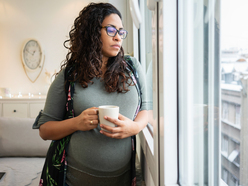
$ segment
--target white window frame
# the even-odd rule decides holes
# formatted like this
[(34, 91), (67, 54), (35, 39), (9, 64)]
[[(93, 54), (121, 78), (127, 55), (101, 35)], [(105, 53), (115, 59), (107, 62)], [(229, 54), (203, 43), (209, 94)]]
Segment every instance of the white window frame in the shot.
[[(146, 127), (139, 135), (142, 148), (155, 185), (177, 186), (178, 177), (178, 157), (177, 146), (178, 148), (177, 139), (177, 1), (165, 0), (157, 3), (156, 2), (155, 11), (160, 16), (157, 21), (159, 24), (159, 30), (156, 30), (157, 36), (160, 40), (158, 44), (159, 48), (157, 51), (159, 57), (157, 59), (157, 53), (153, 58), (153, 74), (158, 76), (153, 78), (154, 89), (158, 84), (158, 91), (155, 95), (153, 106), (154, 113), (159, 115), (155, 117), (156, 125), (153, 125), (153, 138)], [(144, 16), (142, 16), (143, 20), (140, 26), (141, 30), (140, 29), (141, 38), (145, 37), (143, 22), (145, 24)], [(140, 52), (144, 54), (145, 52), (145, 48), (144, 44), (140, 44)], [(141, 55), (141, 64), (145, 61), (145, 56)], [(143, 7), (145, 1), (140, 1), (140, 7)], [(138, 37), (134, 37), (134, 43), (138, 42)]]
[[(140, 142), (146, 161), (148, 166), (147, 169), (150, 170), (151, 175), (153, 184), (157, 186), (158, 184), (158, 146), (157, 131), (157, 127), (153, 125), (153, 134), (151, 134), (148, 128), (149, 127), (144, 128), (139, 134), (137, 137), (137, 144), (139, 144)], [(146, 69), (146, 56), (141, 54), (146, 54), (145, 43), (146, 45), (145, 40), (141, 40), (141, 43), (139, 43), (138, 36), (138, 31), (136, 27), (132, 27), (134, 28), (134, 39), (134, 57), (138, 58), (139, 56), (139, 52), (141, 53), (139, 61), (140, 60), (141, 64), (144, 68), (145, 71)], [(142, 17), (142, 21), (140, 25), (140, 38), (145, 38), (145, 26), (144, 11), (143, 7), (145, 6), (145, 2), (144, 1), (140, 1), (140, 8)], [(157, 97), (156, 95), (153, 99), (153, 106), (154, 110), (153, 114), (154, 114), (155, 123), (158, 123), (158, 119), (155, 115), (157, 112)], [(155, 63), (154, 60), (154, 55), (153, 57), (153, 74), (157, 74), (156, 69), (156, 62)], [(156, 86), (157, 82), (156, 77), (153, 76), (153, 88), (154, 89), (158, 88)], [(140, 51), (138, 51), (138, 47), (139, 46), (135, 44), (136, 43), (140, 45)], [(153, 50), (157, 51), (157, 48)], [(157, 59), (155, 59), (155, 61), (157, 61)]]

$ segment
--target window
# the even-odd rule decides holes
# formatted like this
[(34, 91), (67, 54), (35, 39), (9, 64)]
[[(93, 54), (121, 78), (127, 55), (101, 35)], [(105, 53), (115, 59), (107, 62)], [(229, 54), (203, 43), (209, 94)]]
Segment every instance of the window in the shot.
[(228, 111), (229, 109), (228, 121), (232, 124), (234, 125), (235, 123), (236, 110), (236, 106), (235, 103), (231, 102), (230, 104), (229, 102), (228, 108), (229, 106)]
[(230, 144), (228, 160), (233, 163), (238, 167), (239, 167), (240, 162), (239, 158), (240, 154), (240, 145), (239, 141), (238, 141), (234, 139), (230, 138)]
[(153, 75), (154, 71), (153, 70), (153, 61), (156, 60), (153, 56), (153, 53), (156, 53), (156, 50), (155, 41), (152, 40), (152, 37), (154, 40), (155, 36), (155, 27), (151, 25), (155, 20), (152, 19), (154, 12), (148, 9), (145, 3), (141, 3), (143, 10), (144, 20), (146, 20), (143, 24), (141, 29), (140, 30), (140, 37), (145, 39), (140, 39), (140, 59), (146, 73), (147, 91), (147, 97), (149, 104), (149, 119), (147, 128), (152, 136), (153, 136), (153, 126), (155, 123), (155, 114), (153, 110), (153, 100), (154, 94), (157, 92), (155, 90), (156, 88), (154, 84)]
[(226, 147), (227, 140), (228, 138), (228, 157), (221, 156), (221, 166), (226, 168), (222, 170), (222, 175), (224, 174), (224, 170), (228, 170), (229, 174), (228, 180), (224, 180), (228, 186), (244, 185), (248, 185), (247, 177), (248, 173), (248, 166), (247, 159), (248, 157), (247, 138), (246, 138), (248, 130), (246, 126), (248, 125), (247, 120), (247, 102), (246, 98), (247, 86), (247, 82), (246, 77), (241, 74), (248, 74), (247, 52), (248, 46), (248, 27), (246, 26), (242, 27), (242, 29), (236, 29), (245, 21), (248, 14), (247, 10), (248, 6), (248, 0), (226, 0), (221, 2), (221, 44), (220, 42), (221, 50), (221, 65), (226, 71), (232, 75), (231, 79), (226, 79), (225, 83), (221, 84), (222, 115), (221, 133), (226, 135), (222, 141), (221, 139), (222, 155), (223, 155), (223, 147)]
[(238, 167), (240, 167), (240, 154), (239, 152), (237, 156), (234, 160), (233, 163)]
[(235, 85), (237, 85), (237, 80), (235, 79), (237, 79), (234, 73), (232, 73), (232, 82), (231, 83)]
[(223, 69), (222, 68), (221, 75), (221, 82), (224, 83), (225, 83), (225, 73)]
[(230, 181), (229, 186), (239, 186), (239, 182), (237, 178), (231, 174), (230, 175)]
[(236, 105), (236, 118), (235, 116), (236, 120), (235, 124), (237, 125), (240, 125), (240, 121), (241, 117), (240, 119), (241, 115), (241, 106), (240, 105)]
[[(172, 177), (178, 181), (169, 183), (184, 185), (238, 185), (247, 185), (248, 165), (247, 161), (248, 153), (247, 143), (248, 123), (242, 123), (248, 120), (247, 98), (241, 95), (247, 95), (248, 89), (248, 81), (246, 75), (248, 71), (248, 65), (247, 60), (239, 61), (240, 57), (248, 58), (247, 46), (248, 40), (248, 28), (238, 29), (246, 21), (241, 19), (247, 17), (248, 1), (242, 0), (221, 0), (174, 1), (164, 0), (156, 3), (154, 11), (143, 11), (144, 18), (140, 30), (140, 56), (142, 64), (147, 73), (147, 81), (151, 80), (149, 73), (152, 74), (152, 83), (153, 114), (155, 121), (150, 123), (150, 128), (151, 140), (146, 139), (148, 144), (152, 141), (153, 147), (145, 149), (146, 153), (150, 150), (153, 157), (149, 163), (150, 169), (154, 164), (158, 165), (159, 180), (165, 183), (170, 179), (168, 175), (176, 170), (179, 163), (177, 176)], [(152, 179), (157, 179), (156, 174), (151, 168)], [(177, 151), (174, 146), (178, 147), (178, 162), (174, 162), (177, 157)], [(176, 47), (177, 58), (172, 57)], [(141, 7), (145, 6), (144, 2), (140, 1)], [(176, 3), (177, 9), (171, 8)], [(150, 57), (151, 45), (152, 49), (152, 58)], [(168, 167), (176, 168), (168, 171)], [(156, 152), (159, 159), (156, 161)], [(153, 34), (146, 35), (149, 31)], [(176, 19), (177, 25), (173, 25)], [(173, 34), (177, 34), (176, 40)], [(244, 75), (240, 72), (245, 70)], [(175, 108), (177, 120), (175, 119)]]
[(222, 178), (225, 183), (228, 183), (228, 171), (224, 168), (222, 168)]
[(228, 120), (228, 102), (224, 101), (222, 101), (222, 119), (224, 120)]
[[(211, 0), (207, 1), (201, 0), (195, 1), (178, 1), (178, 25), (179, 29), (178, 38), (178, 56), (179, 64), (178, 68), (179, 92), (178, 98), (179, 104), (179, 181), (180, 185), (219, 185), (219, 156), (221, 151), (219, 138), (220, 138), (219, 128), (220, 124), (220, 104), (219, 89), (221, 78), (221, 70), (219, 54), (220, 50), (219, 45), (219, 39), (220, 29), (219, 25), (220, 11), (219, 0)], [(225, 113), (227, 110), (223, 110)]]
[(170, 184), (177, 185), (178, 176), (177, 131), (177, 50), (177, 1), (165, 0), (163, 1), (155, 2), (147, 1), (155, 6), (150, 6), (151, 10), (148, 10), (146, 1), (140, 1), (141, 12), (143, 19), (140, 28), (140, 59), (143, 66), (147, 73), (148, 93), (150, 100), (152, 99), (153, 103), (152, 109), (150, 113), (150, 125), (143, 130), (144, 141), (141, 136), (141, 143), (143, 144), (147, 165), (147, 172), (150, 172), (153, 180), (153, 184), (148, 181), (146, 185), (168, 185)]
[(140, 0), (140, 7), (142, 18), (142, 23), (140, 24), (140, 28), (138, 32), (139, 34), (139, 56), (141, 64), (144, 69), (146, 77), (147, 89), (147, 99), (149, 104), (148, 107), (148, 117), (149, 119), (147, 127), (139, 134), (139, 139), (140, 139), (145, 160), (144, 163), (145, 163), (144, 167), (145, 167), (144, 173), (147, 177), (146, 184), (154, 185), (158, 182), (158, 157), (157, 138), (156, 133), (157, 135), (158, 115), (158, 87), (157, 85), (158, 77), (156, 76), (157, 72), (157, 60), (156, 56), (157, 52), (157, 42), (156, 38), (157, 36), (156, 32), (157, 28), (156, 21), (157, 19), (155, 11), (149, 10), (145, 2)]
[(222, 141), (221, 145), (222, 149), (221, 147), (222, 151), (222, 155), (226, 157), (228, 157), (228, 136), (227, 135), (223, 135), (222, 133)]

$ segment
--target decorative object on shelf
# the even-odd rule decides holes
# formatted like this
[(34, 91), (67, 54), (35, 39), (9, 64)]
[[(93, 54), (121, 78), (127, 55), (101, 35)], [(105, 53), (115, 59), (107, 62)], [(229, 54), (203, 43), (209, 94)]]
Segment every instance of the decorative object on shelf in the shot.
[(1, 88), (0, 86), (0, 96), (3, 97), (10, 97), (10, 89), (6, 88)]
[(47, 71), (47, 69), (45, 69), (46, 81), (49, 85), (52, 83), (55, 78), (55, 76), (57, 72), (58, 71), (54, 70), (54, 73)]
[(38, 78), (40, 75), (44, 65), (45, 57), (44, 52), (43, 52), (40, 44), (37, 40), (33, 39), (28, 39), (24, 44), (22, 48), (21, 56), (22, 60), (22, 65), (23, 63), (24, 70), (29, 80), (34, 83)]

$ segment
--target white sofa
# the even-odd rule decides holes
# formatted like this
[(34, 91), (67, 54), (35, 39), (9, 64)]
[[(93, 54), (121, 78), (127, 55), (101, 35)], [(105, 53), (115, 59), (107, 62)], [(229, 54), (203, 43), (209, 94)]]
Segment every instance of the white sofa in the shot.
[(40, 138), (39, 134), (39, 130), (35, 129), (31, 129), (35, 119), (25, 118), (12, 118), (0, 117), (0, 172), (6, 172), (0, 181), (0, 186), (23, 186), (27, 185), (32, 186), (39, 186), (39, 179), (42, 169), (47, 151), (51, 141), (45, 141)]

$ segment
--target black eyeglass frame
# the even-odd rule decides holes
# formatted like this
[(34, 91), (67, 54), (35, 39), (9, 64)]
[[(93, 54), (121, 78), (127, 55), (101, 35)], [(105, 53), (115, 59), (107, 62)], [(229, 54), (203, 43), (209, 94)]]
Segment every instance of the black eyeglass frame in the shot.
[[(118, 33), (122, 40), (123, 39), (125, 39), (127, 37), (128, 33), (128, 31), (124, 29), (120, 29), (120, 30), (117, 29), (113, 26), (105, 26), (101, 28), (106, 28), (107, 35), (111, 37), (115, 37), (117, 33)], [(113, 35), (109, 35), (108, 30), (107, 30), (109, 27), (114, 28), (116, 31), (117, 32)], [(122, 35), (120, 35), (120, 31), (124, 31), (123, 30), (127, 33), (126, 34), (124, 38), (122, 38)]]

